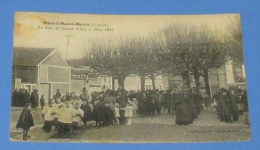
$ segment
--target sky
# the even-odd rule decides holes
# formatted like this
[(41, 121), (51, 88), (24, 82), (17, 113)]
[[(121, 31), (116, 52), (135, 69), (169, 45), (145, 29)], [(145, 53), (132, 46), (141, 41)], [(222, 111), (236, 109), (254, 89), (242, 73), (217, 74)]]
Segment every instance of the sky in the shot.
[(60, 52), (62, 57), (69, 59), (80, 58), (84, 56), (86, 49), (90, 48), (92, 41), (103, 45), (107, 41), (118, 41), (128, 37), (136, 37), (140, 36), (145, 37), (152, 35), (161, 30), (168, 25), (173, 23), (188, 24), (192, 24), (201, 26), (206, 24), (211, 27), (221, 29), (225, 28), (230, 19), (239, 18), (239, 14), (202, 15), (108, 15), (86, 14), (73, 14), (51, 13), (18, 12), (16, 12), (14, 18), (13, 46), (16, 47), (52, 48), (56, 48)]

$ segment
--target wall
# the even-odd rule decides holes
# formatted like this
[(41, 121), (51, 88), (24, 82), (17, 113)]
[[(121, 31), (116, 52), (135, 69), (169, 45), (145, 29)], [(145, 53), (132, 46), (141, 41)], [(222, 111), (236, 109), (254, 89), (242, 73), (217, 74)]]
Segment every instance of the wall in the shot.
[[(127, 91), (134, 90), (134, 91), (141, 90), (141, 87), (140, 76), (136, 75), (129, 75), (125, 80), (125, 88)], [(156, 89), (160, 89), (160, 85), (162, 89), (164, 89), (163, 84), (163, 80), (162, 75), (158, 75), (155, 80)], [(145, 83), (146, 88), (148, 86), (152, 86), (152, 80), (150, 78), (146, 78)], [(115, 83), (114, 81), (115, 86), (115, 90), (117, 90), (119, 86), (118, 87), (118, 82), (115, 78)]]
[(62, 96), (63, 96), (67, 93), (65, 92), (69, 92), (70, 86), (68, 83), (51, 83), (51, 96), (55, 95), (58, 88), (60, 91)]

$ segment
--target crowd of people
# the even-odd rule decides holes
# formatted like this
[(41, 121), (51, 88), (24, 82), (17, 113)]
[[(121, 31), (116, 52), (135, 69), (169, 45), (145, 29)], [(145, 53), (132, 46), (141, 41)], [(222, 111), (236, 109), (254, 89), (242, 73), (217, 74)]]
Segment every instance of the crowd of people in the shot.
[[(43, 128), (46, 132), (50, 132), (53, 130), (57, 131), (57, 137), (63, 137), (69, 135), (70, 133), (77, 134), (82, 122), (84, 128), (87, 128), (87, 121), (95, 121), (94, 126), (98, 128), (115, 124), (124, 124), (131, 125), (131, 119), (136, 113), (143, 117), (148, 117), (159, 116), (163, 113), (168, 113), (176, 116), (175, 124), (182, 125), (193, 124), (193, 121), (197, 119), (204, 108), (207, 109), (212, 104), (214, 105), (220, 121), (224, 121), (228, 123), (238, 121), (238, 115), (247, 114), (248, 110), (246, 91), (238, 90), (227, 90), (223, 88), (213, 96), (212, 99), (208, 96), (202, 96), (199, 92), (193, 91), (186, 92), (171, 90), (164, 91), (154, 90), (148, 90), (144, 92), (138, 91), (127, 91), (120, 89), (116, 91), (114, 90), (108, 90), (100, 92), (93, 92), (90, 96), (87, 91), (78, 96), (74, 93), (67, 93), (63, 96), (58, 88), (55, 95), (48, 101), (48, 105), (44, 106), (45, 101), (43, 95), (39, 100), (38, 91), (34, 90), (27, 98), (28, 98), (27, 104), (29, 104), (34, 108), (38, 106), (39, 101), (41, 105), (44, 122)], [(26, 133), (27, 135), (28, 128), (27, 127)]]
[(245, 120), (245, 124), (249, 124), (248, 115), (248, 107), (247, 94), (246, 90), (237, 89), (237, 90), (232, 89), (228, 90), (227, 90), (223, 88), (217, 92), (212, 98), (213, 99), (213, 103), (217, 112), (219, 118), (221, 122), (226, 122), (228, 123), (237, 122), (239, 118), (239, 115), (244, 115), (245, 117), (244, 122)]
[[(31, 94), (27, 91), (29, 90), (24, 89), (20, 88), (22, 89), (15, 89), (12, 94), (11, 103), (12, 106), (24, 107), (26, 104), (30, 103), (33, 105), (30, 107), (35, 108), (39, 106), (39, 96), (38, 91), (39, 90), (35, 89), (31, 92)], [(41, 98), (40, 103), (42, 107), (44, 106), (43, 99), (44, 101), (44, 97), (42, 95)]]

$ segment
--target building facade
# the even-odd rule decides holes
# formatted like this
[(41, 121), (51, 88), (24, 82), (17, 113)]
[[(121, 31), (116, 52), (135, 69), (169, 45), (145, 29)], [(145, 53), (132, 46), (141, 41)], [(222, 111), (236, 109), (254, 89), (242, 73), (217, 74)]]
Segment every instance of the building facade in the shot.
[(83, 59), (68, 59), (67, 62), (71, 67), (71, 92), (73, 92), (79, 95), (83, 92), (83, 88), (85, 88), (87, 89), (89, 93), (91, 93), (95, 91), (100, 92), (100, 91), (104, 91), (108, 89), (112, 89), (112, 77), (107, 75), (103, 75), (98, 73), (90, 67), (85, 64)]
[[(243, 64), (235, 64), (232, 60), (228, 60), (224, 65), (217, 69), (211, 70), (209, 72), (209, 82), (211, 90), (211, 94), (213, 94), (219, 90), (221, 88), (227, 88), (225, 89), (233, 88), (237, 88), (246, 89), (246, 83), (245, 68)], [(163, 74), (163, 84), (164, 90), (172, 89), (177, 90), (181, 90), (183, 85), (182, 79), (181, 76), (176, 76), (169, 74)], [(205, 95), (205, 87), (203, 78), (201, 75), (200, 79), (201, 93)], [(191, 73), (190, 77), (191, 85), (192, 88), (195, 88), (195, 81)]]
[(71, 69), (67, 62), (62, 59), (58, 51), (53, 48), (33, 48), (17, 47), (13, 47), (13, 65), (12, 69), (13, 79), (13, 89), (17, 89), (21, 88), (26, 89), (30, 94), (34, 89), (38, 89), (39, 95), (44, 95), (46, 100), (50, 99), (52, 96), (56, 94), (56, 90), (59, 89), (61, 92), (61, 94), (65, 94), (66, 92), (70, 92), (70, 88), (71, 86), (70, 81), (70, 77)]

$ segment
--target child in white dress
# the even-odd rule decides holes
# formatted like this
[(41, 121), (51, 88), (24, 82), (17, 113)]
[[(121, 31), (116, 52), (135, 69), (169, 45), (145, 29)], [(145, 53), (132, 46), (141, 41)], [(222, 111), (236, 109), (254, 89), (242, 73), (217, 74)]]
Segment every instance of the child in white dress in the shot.
[(131, 125), (131, 120), (133, 116), (133, 103), (130, 101), (128, 101), (128, 102), (125, 109), (125, 116), (127, 120), (127, 124), (126, 122), (127, 125)]
[(133, 98), (133, 104), (132, 102), (133, 106), (133, 112), (135, 115), (138, 108), (138, 103), (136, 98)]

